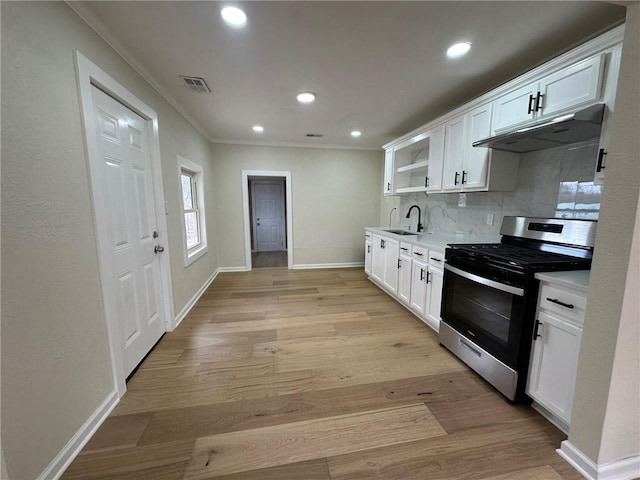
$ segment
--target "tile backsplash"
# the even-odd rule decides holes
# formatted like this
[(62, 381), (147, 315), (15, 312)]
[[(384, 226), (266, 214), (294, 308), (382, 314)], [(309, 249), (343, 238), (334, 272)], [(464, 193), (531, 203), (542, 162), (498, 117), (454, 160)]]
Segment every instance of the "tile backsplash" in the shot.
[(592, 183), (594, 175), (598, 146), (597, 140), (572, 145), (523, 154), (520, 163), (516, 190), (509, 192), (468, 192), (461, 197), (459, 193), (445, 194), (430, 194), (418, 193), (401, 197), (399, 209), (393, 212), (381, 212), (389, 217), (393, 226), (409, 227), (414, 231), (417, 223), (417, 213), (413, 212), (410, 219), (404, 218), (411, 205), (416, 204), (422, 207), (424, 230), (435, 233), (461, 233), (477, 241), (499, 241), (499, 231), (503, 216), (513, 215), (547, 217), (567, 217), (597, 219), (602, 189)]

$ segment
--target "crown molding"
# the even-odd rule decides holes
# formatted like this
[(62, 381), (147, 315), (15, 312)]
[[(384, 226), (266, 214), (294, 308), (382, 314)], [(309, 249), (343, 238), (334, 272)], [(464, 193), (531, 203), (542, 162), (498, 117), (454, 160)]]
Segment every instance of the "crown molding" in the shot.
[(240, 140), (219, 139), (215, 138), (210, 140), (212, 144), (222, 144), (246, 146), (277, 147), (295, 148), (318, 149), (345, 150), (368, 151), (375, 151), (382, 152), (381, 147), (350, 146), (335, 144), (302, 143), (288, 142), (248, 141)]

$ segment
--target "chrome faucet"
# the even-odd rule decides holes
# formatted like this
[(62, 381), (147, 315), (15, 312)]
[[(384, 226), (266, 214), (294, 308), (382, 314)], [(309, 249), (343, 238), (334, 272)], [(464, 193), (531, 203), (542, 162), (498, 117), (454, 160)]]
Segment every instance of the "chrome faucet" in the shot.
[(418, 212), (418, 218), (417, 231), (418, 233), (422, 231), (423, 230), (423, 226), (421, 222), (421, 210), (419, 206), (417, 205), (412, 205), (409, 209), (407, 214), (406, 215), (406, 219), (410, 218), (411, 211), (415, 208), (417, 208)]

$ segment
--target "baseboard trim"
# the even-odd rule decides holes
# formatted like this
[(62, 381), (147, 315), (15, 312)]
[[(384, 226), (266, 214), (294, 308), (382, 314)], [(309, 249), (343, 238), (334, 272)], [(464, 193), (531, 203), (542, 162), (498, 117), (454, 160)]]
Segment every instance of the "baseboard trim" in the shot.
[(171, 331), (175, 330), (184, 319), (193, 307), (211, 284), (215, 279), (220, 271), (218, 268), (211, 276), (200, 288), (181, 310), (178, 314), (174, 320), (173, 328)]
[(117, 393), (114, 389), (102, 403), (91, 415), (58, 454), (38, 477), (38, 480), (58, 480), (87, 443), (113, 410), (119, 402)]
[(218, 273), (229, 272), (246, 272), (248, 267), (244, 266), (237, 266), (235, 267), (219, 267), (217, 271)]
[(624, 459), (604, 464), (597, 464), (590, 459), (576, 447), (567, 440), (561, 442), (561, 448), (555, 451), (582, 475), (589, 480), (631, 480), (640, 477), (640, 456), (629, 457)]
[(365, 263), (361, 262), (349, 262), (345, 263), (337, 263), (315, 264), (299, 264), (293, 265), (293, 269), (323, 269), (342, 268), (346, 268), (363, 267)]

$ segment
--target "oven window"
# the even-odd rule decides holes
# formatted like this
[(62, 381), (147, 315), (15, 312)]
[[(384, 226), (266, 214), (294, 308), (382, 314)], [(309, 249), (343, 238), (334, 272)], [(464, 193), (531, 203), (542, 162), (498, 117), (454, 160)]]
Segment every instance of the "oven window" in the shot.
[(450, 306), (451, 312), (456, 316), (466, 320), (470, 326), (474, 327), (504, 346), (509, 345), (510, 321), (513, 299), (513, 295), (474, 282), (461, 277), (456, 277), (452, 293), (455, 300)]
[(442, 320), (482, 348), (506, 364), (515, 368), (520, 350), (521, 340), (524, 318), (524, 297), (510, 293), (479, 283), (445, 269), (442, 309)]

